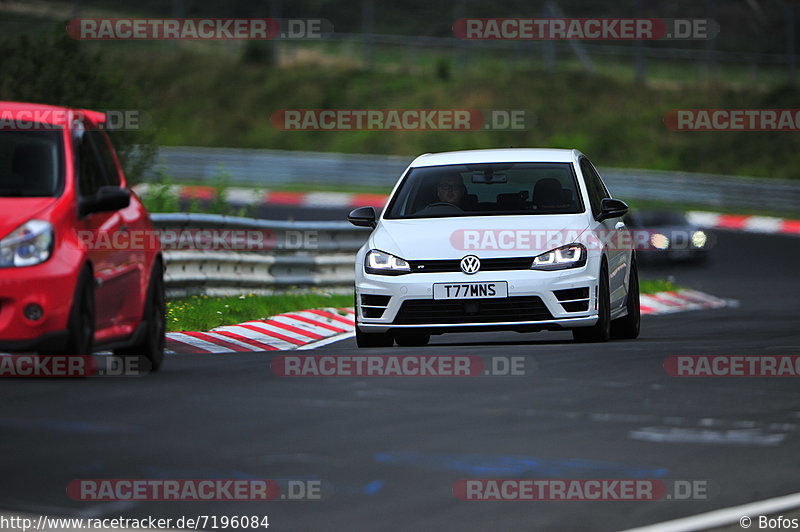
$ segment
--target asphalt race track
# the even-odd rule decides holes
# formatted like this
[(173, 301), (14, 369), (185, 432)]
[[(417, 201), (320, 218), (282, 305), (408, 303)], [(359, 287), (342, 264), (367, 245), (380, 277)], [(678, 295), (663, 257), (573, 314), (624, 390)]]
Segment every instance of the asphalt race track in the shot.
[[(800, 433), (800, 388), (793, 378), (673, 378), (661, 367), (667, 356), (685, 354), (800, 355), (799, 240), (790, 237), (721, 232), (711, 264), (645, 271), (647, 277), (673, 275), (677, 283), (742, 303), (739, 307), (644, 318), (641, 339), (597, 345), (575, 345), (567, 333), (450, 335), (437, 337), (429, 347), (373, 350), (376, 354), (467, 354), (525, 356), (529, 375), (516, 377), (428, 378), (279, 378), (270, 373), (269, 362), (277, 353), (170, 356), (161, 374), (140, 378), (6, 380), (0, 388), (1, 509), (89, 517), (215, 515), (269, 515), (270, 530), (434, 530), (449, 531), (522, 530), (618, 530), (800, 491)], [(68, 498), (64, 488), (75, 478), (318, 478), (333, 488), (333, 495), (321, 501), (82, 503)], [(708, 501), (546, 502), (464, 502), (453, 497), (452, 486), (458, 478), (649, 478), (706, 480), (720, 492)], [(317, 349), (316, 354), (354, 354), (353, 339)]]

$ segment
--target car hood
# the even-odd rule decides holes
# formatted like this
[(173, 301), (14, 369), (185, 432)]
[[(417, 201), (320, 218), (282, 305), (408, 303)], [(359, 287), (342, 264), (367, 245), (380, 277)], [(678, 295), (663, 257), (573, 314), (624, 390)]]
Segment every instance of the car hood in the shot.
[(481, 257), (501, 257), (534, 256), (558, 246), (576, 241), (577, 236), (589, 229), (585, 214), (571, 215), (501, 216), (463, 217), (427, 219), (381, 220), (370, 238), (370, 247), (394, 254), (408, 260), (449, 259), (459, 259), (471, 253)]
[(36, 218), (36, 216), (55, 202), (57, 198), (49, 197), (0, 197), (0, 211), (3, 215), (0, 219), (0, 239), (5, 237), (14, 230), (29, 220)]

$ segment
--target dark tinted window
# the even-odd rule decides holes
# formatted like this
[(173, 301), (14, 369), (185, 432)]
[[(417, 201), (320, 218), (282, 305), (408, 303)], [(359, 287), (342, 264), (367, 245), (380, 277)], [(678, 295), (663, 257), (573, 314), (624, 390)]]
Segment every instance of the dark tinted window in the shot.
[(44, 197), (57, 195), (61, 188), (62, 170), (62, 130), (40, 131), (22, 131), (2, 130), (0, 134), (0, 196), (14, 196), (27, 197), (40, 196)]
[(581, 171), (586, 184), (591, 206), (592, 212), (595, 217), (601, 212), (601, 199), (611, 197), (595, 169), (585, 157), (580, 160)]
[(77, 175), (79, 192), (83, 196), (91, 196), (102, 186), (109, 184), (107, 178), (105, 169), (94, 145), (92, 132), (85, 131), (75, 135), (77, 162)]
[(110, 148), (105, 136), (99, 131), (94, 130), (86, 132), (90, 140), (96, 150), (101, 165), (103, 169), (107, 184), (119, 186), (120, 182), (119, 174)]
[(414, 168), (407, 175), (387, 211), (386, 218), (412, 218), (533, 214), (566, 214), (583, 212), (583, 208), (572, 165), (568, 163), (486, 163), (471, 165), (451, 165)]

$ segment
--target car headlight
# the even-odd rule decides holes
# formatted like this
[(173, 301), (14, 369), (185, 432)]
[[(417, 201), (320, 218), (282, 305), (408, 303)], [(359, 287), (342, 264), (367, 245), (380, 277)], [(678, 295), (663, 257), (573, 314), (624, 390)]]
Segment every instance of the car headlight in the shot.
[(410, 272), (410, 265), (403, 259), (387, 253), (377, 250), (372, 250), (367, 253), (365, 260), (365, 270), (367, 273), (383, 275), (400, 275)]
[(665, 250), (669, 248), (670, 243), (670, 239), (665, 235), (658, 233), (653, 233), (650, 237), (650, 242), (653, 247), (660, 250)]
[(691, 239), (692, 243), (695, 248), (702, 248), (706, 245), (708, 237), (705, 232), (701, 231), (695, 231), (692, 235)]
[(586, 265), (587, 255), (587, 249), (581, 244), (574, 243), (551, 250), (534, 258), (531, 269), (542, 270), (556, 270), (574, 268), (580, 267)]
[(30, 220), (16, 229), (0, 241), (0, 267), (20, 267), (36, 265), (49, 259), (53, 250), (54, 234), (52, 225), (46, 221), (38, 220)]

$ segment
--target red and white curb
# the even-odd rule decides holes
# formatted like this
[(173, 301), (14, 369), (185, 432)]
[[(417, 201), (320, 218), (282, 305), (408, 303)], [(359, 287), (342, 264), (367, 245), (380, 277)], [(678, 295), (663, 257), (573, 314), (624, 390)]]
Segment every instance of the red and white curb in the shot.
[(177, 332), (167, 333), (166, 349), (175, 353), (219, 353), (288, 350), (313, 348), (343, 339), (354, 332), (354, 311), (350, 308), (327, 308), (286, 313), (263, 320), (250, 321), (234, 325), (218, 327), (207, 332)]
[[(354, 336), (354, 312), (352, 308), (327, 308), (281, 314), (264, 320), (250, 321), (235, 325), (218, 327), (207, 332), (177, 332), (167, 333), (167, 350), (178, 354), (201, 353), (223, 353), (307, 349), (312, 349)], [(641, 295), (641, 314), (654, 315), (704, 309), (714, 309), (737, 305), (737, 301), (718, 298), (689, 289)]]
[(800, 220), (796, 220), (764, 216), (723, 214), (703, 211), (690, 211), (686, 213), (689, 221), (700, 227), (741, 231), (758, 233), (781, 234), (800, 236)]
[(690, 289), (684, 289), (676, 291), (667, 291), (650, 294), (640, 294), (640, 301), (641, 314), (650, 315), (668, 314), (686, 311), (708, 309), (715, 309), (738, 306), (738, 301), (729, 299), (723, 299)]

